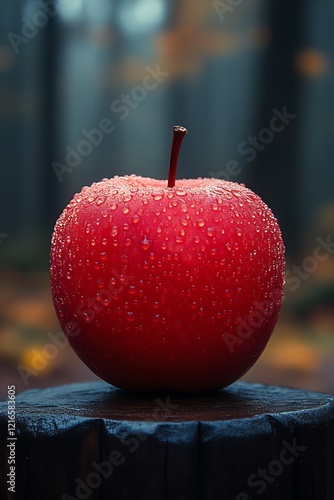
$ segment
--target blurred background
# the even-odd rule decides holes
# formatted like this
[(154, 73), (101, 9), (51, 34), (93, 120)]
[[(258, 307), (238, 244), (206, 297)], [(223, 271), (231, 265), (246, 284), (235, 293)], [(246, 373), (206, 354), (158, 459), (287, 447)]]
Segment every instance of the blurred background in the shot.
[[(49, 359), (45, 360), (45, 347), (60, 338), (60, 329), (53, 308), (49, 285), (48, 266), (50, 238), (55, 221), (66, 204), (80, 188), (104, 177), (133, 173), (166, 179), (172, 127), (175, 123), (186, 126), (189, 131), (179, 164), (178, 177), (215, 177), (245, 183), (262, 197), (273, 210), (281, 225), (286, 246), (287, 269), (285, 302), (275, 333), (260, 360), (246, 376), (246, 380), (301, 387), (334, 393), (334, 66), (333, 0), (176, 0), (17, 0), (11, 3), (0, 0), (0, 121), (1, 137), (0, 256), (0, 397), (5, 397), (8, 384), (17, 384), (17, 390), (94, 379), (93, 375), (68, 347), (49, 348)], [(108, 132), (94, 133), (107, 118), (109, 126)]]

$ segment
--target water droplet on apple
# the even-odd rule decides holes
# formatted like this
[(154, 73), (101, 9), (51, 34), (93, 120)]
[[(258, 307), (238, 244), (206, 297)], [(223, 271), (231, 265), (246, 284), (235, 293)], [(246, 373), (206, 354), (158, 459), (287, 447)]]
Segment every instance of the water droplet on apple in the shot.
[(105, 285), (103, 280), (102, 279), (98, 279), (97, 281), (97, 285), (99, 289), (105, 288), (104, 287)]
[(227, 242), (226, 245), (225, 245), (228, 251), (232, 250), (232, 246), (230, 242)]
[(126, 318), (128, 322), (132, 322), (135, 321), (136, 318), (134, 312), (130, 311), (127, 311), (126, 316)]
[(130, 212), (128, 211), (130, 211), (128, 207), (126, 207), (123, 209), (123, 213), (126, 214)]
[(108, 257), (107, 252), (101, 252), (100, 255), (100, 261), (101, 259), (103, 263), (104, 262), (106, 261)]
[(118, 232), (118, 228), (117, 226), (113, 226), (111, 232), (111, 234), (113, 237), (117, 236)]
[(152, 192), (153, 199), (157, 201), (160, 201), (163, 197), (163, 193), (161, 192), (154, 192), (153, 194)]
[(123, 201), (126, 202), (128, 202), (132, 200), (132, 197), (129, 193), (127, 196), (126, 194), (123, 198)]
[(236, 232), (238, 236), (242, 236), (242, 230), (240, 228), (236, 228)]
[(199, 227), (203, 227), (205, 225), (205, 221), (203, 219), (199, 219), (198, 221), (197, 219), (197, 224)]
[(145, 250), (149, 249), (152, 243), (151, 240), (149, 240), (145, 235), (144, 238), (141, 242), (141, 248)]
[(207, 228), (206, 232), (209, 237), (212, 237), (214, 234), (215, 229), (211, 227), (209, 228)]
[(133, 223), (136, 224), (139, 222), (140, 218), (138, 214), (135, 214), (132, 219)]
[(91, 320), (91, 316), (86, 312), (83, 313), (83, 318), (84, 322), (89, 323)]
[(96, 200), (96, 205), (99, 206), (101, 205), (105, 202), (106, 198), (102, 197), (98, 197)]
[(187, 194), (185, 190), (179, 188), (175, 190), (176, 195), (179, 196), (185, 196)]
[(110, 209), (113, 211), (117, 209), (117, 204), (116, 202), (112, 202), (110, 205)]

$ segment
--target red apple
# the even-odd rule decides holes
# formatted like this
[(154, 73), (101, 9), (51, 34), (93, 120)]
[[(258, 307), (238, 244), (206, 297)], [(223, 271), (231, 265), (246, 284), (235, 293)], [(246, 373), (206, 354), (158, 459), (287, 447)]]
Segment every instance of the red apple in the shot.
[(185, 391), (196, 391), (220, 388), (229, 385), (245, 373), (257, 360), (267, 343), (276, 323), (283, 297), (284, 247), (279, 226), (270, 209), (257, 195), (242, 185), (212, 178), (177, 180), (174, 187), (178, 151), (185, 129), (175, 127), (169, 182), (133, 175), (103, 180), (81, 190), (67, 206), (56, 223), (51, 246), (51, 283), (54, 302), (60, 323), (76, 353), (98, 376), (118, 387), (131, 390), (163, 389)]

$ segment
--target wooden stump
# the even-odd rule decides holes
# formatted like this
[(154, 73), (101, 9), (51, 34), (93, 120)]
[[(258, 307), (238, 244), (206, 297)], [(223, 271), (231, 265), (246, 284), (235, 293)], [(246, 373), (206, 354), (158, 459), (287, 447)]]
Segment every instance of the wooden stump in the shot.
[[(24, 392), (16, 398), (16, 442), (8, 437), (7, 402), (0, 403), (1, 473), (0, 498), (20, 500), (71, 500), (75, 499), (108, 500), (244, 500), (257, 498), (275, 500), (334, 500), (334, 397), (320, 393), (238, 382), (224, 390), (197, 395), (126, 393), (102, 382), (92, 382)], [(5, 445), (15, 442), (16, 494), (8, 492), (6, 481), (9, 470), (8, 459), (10, 449)]]

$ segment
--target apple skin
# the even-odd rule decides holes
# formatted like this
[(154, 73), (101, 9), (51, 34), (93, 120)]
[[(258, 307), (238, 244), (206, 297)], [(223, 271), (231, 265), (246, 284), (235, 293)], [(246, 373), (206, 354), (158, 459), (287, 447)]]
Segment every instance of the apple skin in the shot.
[(192, 392), (222, 388), (236, 381), (255, 363), (265, 347), (276, 324), (283, 296), (284, 276), (284, 246), (279, 226), (269, 207), (255, 194), (243, 185), (216, 179), (201, 179), (177, 180), (175, 188), (167, 188), (167, 182), (132, 175), (103, 180), (81, 190), (66, 207), (56, 223), (51, 244), (51, 286), (55, 308), (61, 325), (76, 353), (94, 373), (111, 384), (127, 390), (148, 390), (161, 389)]

